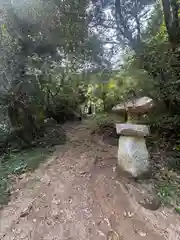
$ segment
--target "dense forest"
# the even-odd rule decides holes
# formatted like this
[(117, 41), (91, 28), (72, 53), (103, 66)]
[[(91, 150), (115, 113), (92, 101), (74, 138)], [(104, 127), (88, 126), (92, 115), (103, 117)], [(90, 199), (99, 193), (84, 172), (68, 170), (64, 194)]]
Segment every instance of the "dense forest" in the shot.
[[(2, 191), (7, 190), (7, 183), (3, 167), (7, 170), (7, 166), (12, 165), (9, 161), (9, 156), (25, 149), (31, 149), (56, 145), (61, 141), (65, 141), (66, 135), (58, 127), (67, 121), (81, 120), (94, 106), (96, 114), (104, 113), (103, 119), (93, 119), (100, 128), (105, 122), (106, 126), (112, 124), (105, 113), (110, 113), (113, 106), (125, 99), (129, 99), (133, 97), (146, 96), (153, 98), (155, 102), (155, 107), (149, 117), (142, 120), (151, 125), (153, 136), (159, 144), (160, 148), (167, 149), (174, 155), (170, 168), (179, 168), (178, 159), (179, 154), (180, 100), (180, 0), (117, 0), (113, 1), (109, 0), (66, 0), (62, 1), (52, 0), (12, 1), (0, 2), (1, 15), (0, 36), (1, 51), (0, 58), (0, 143), (1, 165), (0, 170), (2, 171), (0, 183)], [(18, 172), (27, 167), (18, 159), (14, 167), (7, 173)], [(150, 138), (150, 145), (153, 145)]]

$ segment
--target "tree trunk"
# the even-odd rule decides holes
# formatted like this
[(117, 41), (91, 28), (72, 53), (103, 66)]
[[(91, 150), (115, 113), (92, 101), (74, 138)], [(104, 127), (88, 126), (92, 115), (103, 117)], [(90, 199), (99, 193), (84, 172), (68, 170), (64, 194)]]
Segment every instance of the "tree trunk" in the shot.
[(179, 5), (177, 0), (162, 0), (162, 4), (164, 16), (166, 27), (169, 39), (169, 41), (172, 45), (172, 48), (175, 49), (180, 40), (179, 39), (179, 31), (180, 33), (179, 26), (179, 16), (178, 18)]

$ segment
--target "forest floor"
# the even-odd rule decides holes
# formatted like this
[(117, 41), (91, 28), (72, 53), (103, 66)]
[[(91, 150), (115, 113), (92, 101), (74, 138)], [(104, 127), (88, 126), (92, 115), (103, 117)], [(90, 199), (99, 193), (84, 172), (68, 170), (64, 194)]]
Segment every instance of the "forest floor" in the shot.
[(176, 240), (180, 239), (180, 225), (179, 216), (174, 213), (169, 209), (162, 207), (155, 211), (153, 211), (143, 208), (136, 200), (135, 195), (137, 189), (131, 184), (122, 179), (117, 173), (116, 160), (117, 147), (104, 142), (99, 136), (92, 136), (86, 124), (77, 124), (66, 124), (64, 127), (66, 131), (68, 140), (65, 145), (58, 147), (51, 158), (47, 159), (46, 163), (42, 163), (38, 169), (32, 173), (26, 173), (22, 175), (17, 179), (10, 202), (0, 212), (0, 240), (7, 240), (97, 240), (137, 240), (142, 239), (153, 240), (160, 239)]

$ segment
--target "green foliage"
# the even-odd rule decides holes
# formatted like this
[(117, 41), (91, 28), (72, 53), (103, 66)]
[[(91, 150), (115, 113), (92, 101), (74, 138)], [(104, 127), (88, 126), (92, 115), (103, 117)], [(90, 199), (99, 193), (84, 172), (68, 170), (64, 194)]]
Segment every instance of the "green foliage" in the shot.
[[(162, 109), (158, 111), (153, 111), (150, 113), (146, 122), (148, 124), (155, 130), (159, 130), (160, 133), (165, 132), (174, 134), (174, 132), (178, 131), (178, 130), (180, 126), (180, 116), (177, 114), (173, 114), (173, 115), (169, 113), (165, 113), (166, 109), (165, 107), (163, 108), (161, 104)], [(164, 113), (163, 111), (164, 109)]]
[[(32, 2), (28, 4), (24, 3), (19, 5), (22, 10), (17, 9), (16, 4), (7, 3), (3, 6), (0, 31), (1, 37), (1, 45), (0, 68), (1, 72), (0, 83), (0, 154), (1, 158), (0, 167), (0, 204), (4, 203), (10, 195), (10, 175), (14, 174), (16, 175), (24, 172), (33, 170), (38, 167), (39, 163), (44, 160), (49, 148), (64, 143), (66, 139), (66, 135), (58, 123), (63, 123), (68, 120), (81, 120), (81, 112), (80, 107), (87, 102), (87, 89), (88, 85), (86, 76), (91, 70), (100, 66), (104, 61), (103, 57), (104, 51), (101, 40), (97, 34), (89, 31), (89, 17), (87, 9), (90, 1), (46, 1), (42, 0), (35, 4)], [(15, 154), (14, 150), (20, 151)]]
[(114, 122), (114, 120), (113, 116), (110, 115), (106, 113), (101, 113), (94, 115), (91, 119), (90, 123), (92, 131), (97, 130), (101, 125), (105, 125), (109, 123), (110, 123), (110, 124)]
[[(156, 173), (157, 177), (156, 186), (158, 194), (161, 199), (162, 203), (166, 205), (175, 207), (179, 206), (180, 202), (180, 191), (179, 184), (180, 182), (179, 175), (176, 171), (164, 166)], [(168, 160), (172, 160), (172, 157), (171, 159)]]
[(3, 123), (0, 127), (0, 146), (5, 142), (8, 137), (9, 133), (9, 131), (7, 130), (9, 130), (7, 126), (4, 124)]
[(175, 210), (179, 215), (180, 213), (180, 207), (176, 207)]
[(41, 163), (45, 160), (50, 153), (51, 152), (47, 149), (41, 148), (37, 148), (33, 149), (30, 149), (19, 152), (11, 152), (1, 157), (0, 166), (0, 205), (6, 204), (10, 197), (10, 191), (12, 179), (11, 180), (11, 175), (13, 174), (18, 175), (23, 173), (27, 171), (32, 171), (36, 169), (39, 165)]
[[(58, 123), (79, 118), (81, 114), (79, 108), (87, 100), (86, 95), (87, 89), (86, 84), (85, 69), (91, 72), (91, 66), (95, 68), (103, 63), (103, 51), (101, 41), (95, 32), (88, 33), (88, 28), (89, 20), (86, 12), (89, 2), (83, 0), (74, 2), (67, 0), (62, 2), (41, 0), (36, 6), (30, 3), (31, 9), (27, 8), (26, 4), (22, 4), (19, 8), (25, 8), (21, 15), (15, 4), (7, 4), (3, 10), (3, 15), (1, 27), (1, 45), (2, 53), (0, 58), (1, 78), (2, 86), (0, 90), (0, 107), (1, 113), (19, 138), (27, 145), (31, 145), (38, 134), (39, 130), (43, 127), (46, 118), (54, 118)], [(32, 16), (30, 19), (30, 13), (32, 9)]]
[(11, 152), (4, 156), (2, 160), (1, 159), (2, 165), (2, 169), (4, 168), (6, 172), (8, 175), (13, 173), (18, 174), (20, 174), (26, 171), (31, 171), (35, 170), (42, 161), (44, 161), (45, 158), (49, 151), (48, 149), (40, 148), (36, 148), (34, 149), (30, 149), (19, 152)]
[(116, 134), (116, 130), (115, 125), (117, 122), (121, 122), (122, 120), (120, 117), (113, 114), (101, 113), (100, 113), (92, 117), (92, 118), (89, 123), (89, 126), (91, 130), (92, 134), (98, 134), (106, 137), (107, 138), (111, 138), (118, 139), (118, 135)]
[(166, 205), (171, 205), (169, 206), (174, 205), (172, 206), (176, 205), (175, 200), (175, 198), (179, 198), (180, 196), (180, 194), (178, 197), (179, 192), (178, 190), (178, 186), (176, 184), (172, 184), (168, 182), (162, 181), (164, 182), (160, 182), (158, 188), (159, 190), (158, 195), (160, 198), (162, 203)]
[(1, 172), (0, 185), (0, 207), (4, 205), (5, 204), (7, 204), (10, 199), (10, 194), (11, 196), (10, 192), (9, 187), (10, 189), (10, 183), (8, 179), (4, 176), (3, 176)]
[[(176, 154), (174, 152), (172, 156), (168, 158), (168, 165), (167, 165), (170, 170), (176, 171), (180, 171), (180, 154), (178, 154), (180, 153)], [(176, 150), (178, 149), (179, 152), (179, 145), (178, 148)]]

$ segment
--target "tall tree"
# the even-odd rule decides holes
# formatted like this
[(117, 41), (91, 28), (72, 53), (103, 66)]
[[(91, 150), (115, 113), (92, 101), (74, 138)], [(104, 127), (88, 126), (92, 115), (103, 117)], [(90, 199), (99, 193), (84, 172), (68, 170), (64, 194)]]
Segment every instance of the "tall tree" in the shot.
[(180, 4), (178, 0), (162, 0), (162, 4), (164, 16), (166, 27), (170, 43), (171, 43), (173, 48), (176, 48), (177, 45), (180, 41), (180, 20), (179, 16)]
[(105, 27), (109, 27), (109, 23), (111, 27), (116, 33), (116, 39), (122, 44), (128, 45), (132, 49), (136, 52), (139, 52), (142, 47), (143, 43), (142, 39), (142, 35), (145, 25), (144, 23), (148, 16), (151, 10), (151, 6), (156, 0), (114, 0), (116, 1), (106, 0), (101, 2), (101, 8), (99, 6), (95, 0), (94, 3), (97, 9), (107, 9), (110, 13), (107, 18), (107, 14), (102, 14), (102, 10), (96, 11), (100, 14), (97, 14), (97, 18), (101, 18), (100, 24)]

